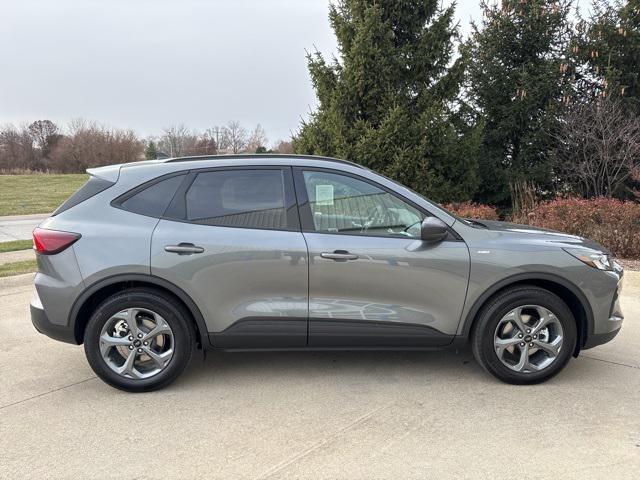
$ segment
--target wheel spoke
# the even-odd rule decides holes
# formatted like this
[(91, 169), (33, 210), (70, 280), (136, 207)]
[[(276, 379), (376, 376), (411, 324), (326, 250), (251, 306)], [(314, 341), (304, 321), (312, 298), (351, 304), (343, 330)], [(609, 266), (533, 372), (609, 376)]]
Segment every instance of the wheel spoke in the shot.
[(509, 347), (514, 346), (521, 342), (522, 340), (516, 337), (505, 338), (507, 339), (499, 338), (494, 339), (494, 345), (496, 349), (496, 352), (500, 358), (506, 349)]
[(522, 306), (511, 311), (505, 318), (505, 320), (510, 320), (521, 333), (525, 335), (527, 327), (524, 323), (521, 315), (522, 313)]
[(117, 373), (124, 375), (128, 375), (134, 378), (139, 378), (139, 374), (135, 369), (135, 362), (137, 354), (135, 350), (131, 350), (129, 354), (123, 365), (119, 368)]
[(550, 323), (557, 320), (554, 314), (548, 310), (542, 307), (536, 307), (536, 310), (539, 316), (539, 320), (533, 328), (532, 330), (532, 334), (537, 334), (543, 329)]
[(170, 359), (173, 353), (173, 350), (169, 350), (160, 354), (157, 353), (147, 347), (143, 347), (144, 353), (150, 357), (154, 362), (159, 369), (163, 369), (167, 363)]
[(530, 364), (529, 361), (529, 345), (525, 343), (525, 346), (520, 348), (520, 355), (519, 362), (514, 366), (514, 370), (521, 371), (527, 370)]
[(156, 315), (156, 320), (157, 322), (155, 327), (149, 332), (144, 335), (143, 340), (145, 341), (149, 341), (161, 334), (167, 334), (171, 333), (171, 329), (167, 323), (166, 323), (162, 317)]

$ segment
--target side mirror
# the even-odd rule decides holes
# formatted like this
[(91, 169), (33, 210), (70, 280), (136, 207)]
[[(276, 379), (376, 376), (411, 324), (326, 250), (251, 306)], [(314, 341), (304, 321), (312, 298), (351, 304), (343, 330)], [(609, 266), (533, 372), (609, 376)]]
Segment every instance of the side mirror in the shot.
[(435, 217), (426, 217), (421, 224), (421, 239), (426, 242), (435, 243), (442, 241), (447, 237), (448, 233), (447, 225), (439, 219)]

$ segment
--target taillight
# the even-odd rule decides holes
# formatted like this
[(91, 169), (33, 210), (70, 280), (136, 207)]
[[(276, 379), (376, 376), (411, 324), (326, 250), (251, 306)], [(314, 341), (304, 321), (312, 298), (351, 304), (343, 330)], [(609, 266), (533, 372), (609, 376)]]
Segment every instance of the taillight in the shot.
[(41, 228), (36, 228), (33, 232), (34, 249), (38, 252), (47, 255), (56, 254), (66, 249), (79, 239), (81, 235), (77, 233), (45, 229)]

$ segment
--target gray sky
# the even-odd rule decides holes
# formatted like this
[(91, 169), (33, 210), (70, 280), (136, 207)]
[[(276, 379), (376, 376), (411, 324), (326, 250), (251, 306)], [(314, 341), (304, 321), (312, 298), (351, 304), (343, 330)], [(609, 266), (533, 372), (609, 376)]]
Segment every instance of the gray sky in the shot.
[[(200, 130), (235, 119), (250, 127), (261, 122), (271, 141), (288, 137), (316, 102), (306, 69), (305, 50), (316, 48), (328, 54), (335, 50), (335, 40), (327, 20), (328, 0), (0, 0), (0, 124), (24, 122), (47, 118), (59, 123), (80, 117), (114, 126), (134, 129), (141, 135), (159, 134), (163, 127), (178, 123)], [(457, 14), (466, 29), (469, 17), (478, 18), (478, 0), (459, 0)]]

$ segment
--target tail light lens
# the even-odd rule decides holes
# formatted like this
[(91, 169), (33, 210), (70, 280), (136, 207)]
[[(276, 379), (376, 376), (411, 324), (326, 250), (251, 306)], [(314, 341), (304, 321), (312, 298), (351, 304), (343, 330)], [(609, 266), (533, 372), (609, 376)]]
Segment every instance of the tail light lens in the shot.
[(41, 228), (36, 228), (33, 232), (34, 249), (41, 254), (49, 255), (56, 254), (66, 249), (79, 239), (81, 235), (77, 233), (45, 229)]

